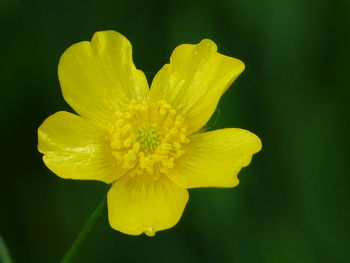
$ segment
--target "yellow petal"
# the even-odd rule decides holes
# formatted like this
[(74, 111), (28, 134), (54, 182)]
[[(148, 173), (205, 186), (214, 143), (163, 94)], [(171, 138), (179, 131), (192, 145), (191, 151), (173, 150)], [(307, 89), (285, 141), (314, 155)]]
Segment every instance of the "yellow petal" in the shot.
[(76, 112), (85, 117), (102, 122), (108, 121), (112, 114), (119, 109), (121, 105), (128, 103), (131, 99), (146, 98), (148, 97), (149, 90), (146, 78), (142, 71), (136, 69), (132, 60), (132, 48), (130, 42), (122, 35), (114, 31), (102, 31), (94, 34), (91, 42), (85, 41), (75, 44), (70, 47), (65, 51), (60, 60), (58, 70), (59, 78), (64, 98)]
[(176, 161), (174, 169), (167, 176), (179, 185), (186, 188), (205, 187), (234, 187), (239, 183), (237, 175), (241, 168), (247, 166), (250, 162), (253, 154), (257, 152), (261, 149), (261, 141), (257, 136), (247, 130), (233, 128), (229, 129), (223, 129), (194, 135), (190, 136), (190, 143), (185, 147), (186, 154)]
[(185, 206), (188, 200), (188, 193), (186, 189), (181, 188), (165, 177), (154, 180), (151, 176), (137, 175), (133, 177), (126, 175), (115, 182), (108, 193), (108, 214), (110, 225), (115, 229), (124, 233), (132, 235), (138, 235), (145, 233), (150, 236), (154, 235), (156, 231), (167, 229), (175, 225), (179, 220), (183, 212)]
[(62, 111), (52, 115), (45, 120), (38, 130), (38, 148), (40, 152), (44, 154), (43, 159), (47, 167), (57, 175), (63, 178), (85, 180), (97, 180), (109, 183), (115, 180), (125, 172), (115, 166), (115, 160), (110, 151), (110, 146), (104, 140), (103, 136), (99, 132), (92, 124), (81, 117), (67, 112)]
[(186, 44), (178, 46), (174, 51), (170, 59), (170, 64), (166, 64), (157, 74), (154, 79), (151, 86), (151, 100), (165, 100), (178, 110), (188, 121), (190, 126), (189, 133), (194, 132), (202, 128), (209, 119), (213, 113), (221, 96), (244, 69), (244, 64), (240, 60), (217, 53), (217, 48), (214, 42), (205, 38), (199, 44), (195, 45)]

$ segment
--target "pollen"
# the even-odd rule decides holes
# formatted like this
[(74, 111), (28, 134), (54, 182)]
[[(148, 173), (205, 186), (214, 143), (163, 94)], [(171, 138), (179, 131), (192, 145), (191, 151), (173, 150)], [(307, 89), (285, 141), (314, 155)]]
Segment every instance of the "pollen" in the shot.
[(174, 162), (185, 153), (183, 145), (189, 142), (187, 135), (187, 125), (184, 119), (164, 100), (156, 102), (141, 100), (132, 100), (129, 104), (124, 106), (121, 110), (115, 113), (114, 120), (108, 127), (108, 134), (106, 138), (109, 142), (118, 166), (128, 170), (131, 177), (146, 174), (155, 179), (161, 178), (159, 176), (166, 175), (174, 166)]

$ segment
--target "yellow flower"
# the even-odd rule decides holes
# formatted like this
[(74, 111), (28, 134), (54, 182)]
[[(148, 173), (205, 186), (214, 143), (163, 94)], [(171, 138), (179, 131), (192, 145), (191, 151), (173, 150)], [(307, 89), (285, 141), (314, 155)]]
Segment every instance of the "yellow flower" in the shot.
[(78, 115), (62, 111), (56, 113), (46, 119), (38, 130), (38, 150), (44, 154), (43, 159), (49, 169), (62, 178), (84, 180), (97, 180), (112, 184), (107, 196), (109, 221), (112, 228), (127, 234), (136, 235), (144, 233), (151, 236), (157, 231), (172, 227), (179, 221), (188, 200), (188, 188), (205, 187), (235, 187), (238, 183), (237, 175), (241, 168), (249, 164), (253, 154), (261, 150), (261, 142), (257, 136), (246, 130), (234, 128), (203, 132), (202, 129), (213, 113), (221, 96), (244, 69), (244, 65), (240, 60), (217, 53), (217, 47), (211, 40), (205, 39), (195, 45), (186, 44), (178, 46), (171, 55), (170, 64), (166, 64), (155, 76), (150, 89), (142, 71), (136, 69), (132, 60), (132, 48), (130, 42), (122, 35), (114, 31), (102, 31), (94, 34), (91, 42), (85, 41), (73, 45), (65, 51), (60, 60), (58, 68), (58, 74), (64, 98)]

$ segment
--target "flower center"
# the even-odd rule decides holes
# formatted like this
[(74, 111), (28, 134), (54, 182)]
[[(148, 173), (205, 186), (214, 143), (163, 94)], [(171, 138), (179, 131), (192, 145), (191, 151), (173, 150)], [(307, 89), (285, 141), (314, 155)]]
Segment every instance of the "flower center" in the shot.
[(119, 111), (115, 113), (115, 121), (108, 126), (109, 133), (106, 139), (110, 141), (113, 154), (116, 159), (117, 165), (129, 170), (129, 175), (134, 176), (138, 174), (148, 174), (157, 179), (163, 174), (167, 174), (173, 168), (175, 160), (184, 154), (183, 145), (189, 142), (187, 136), (187, 125), (182, 117), (165, 101), (152, 102), (144, 100), (132, 100), (130, 104), (126, 105)]
[(159, 144), (159, 135), (156, 128), (155, 128), (150, 125), (145, 125), (141, 128), (140, 128), (137, 134), (136, 138), (139, 143), (141, 148), (146, 151), (153, 151)]

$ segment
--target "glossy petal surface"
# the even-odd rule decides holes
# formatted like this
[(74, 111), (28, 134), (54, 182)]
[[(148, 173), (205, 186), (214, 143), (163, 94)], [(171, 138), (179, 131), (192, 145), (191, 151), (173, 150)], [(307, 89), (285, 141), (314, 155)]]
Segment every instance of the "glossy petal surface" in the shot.
[(170, 64), (166, 64), (157, 74), (154, 79), (151, 86), (151, 99), (156, 101), (159, 100), (165, 100), (173, 106), (189, 122), (189, 133), (195, 132), (204, 126), (214, 112), (220, 98), (226, 90), (244, 69), (244, 64), (240, 60), (219, 54), (215, 43), (207, 39), (203, 39), (199, 44), (195, 45), (186, 44), (178, 46), (174, 51), (170, 59)]
[(241, 168), (247, 166), (250, 162), (253, 154), (257, 152), (261, 149), (261, 143), (259, 138), (255, 135), (247, 130), (230, 128), (192, 135), (190, 138), (191, 142), (187, 147), (185, 155), (177, 161), (174, 168), (168, 176), (179, 185), (186, 188), (205, 187), (234, 187), (239, 183), (237, 175)]
[(110, 225), (115, 229), (124, 233), (132, 235), (138, 235), (144, 233), (151, 236), (157, 231), (169, 228), (175, 225), (179, 220), (182, 214), (188, 199), (188, 194), (186, 189), (181, 188), (165, 177), (155, 180), (148, 176), (141, 176), (141, 175), (130, 178), (127, 174), (115, 182), (108, 193), (108, 212)]
[(147, 98), (149, 91), (147, 81), (142, 71), (136, 69), (132, 60), (132, 48), (130, 42), (122, 35), (114, 31), (104, 31), (95, 33), (91, 41), (83, 41), (71, 46), (65, 51), (60, 60), (58, 70), (59, 78), (64, 98), (79, 115), (95, 120), (99, 125), (108, 122), (115, 111), (119, 110), (122, 105), (129, 102), (132, 99)]
[(97, 180), (109, 183), (115, 180), (125, 172), (116, 167), (114, 158), (111, 154), (110, 146), (105, 142), (102, 135), (99, 130), (94, 127), (91, 123), (76, 115), (66, 112), (57, 112), (45, 120), (38, 130), (38, 148), (40, 152), (44, 154), (43, 159), (47, 167), (57, 175), (63, 178), (69, 179), (88, 180)]

